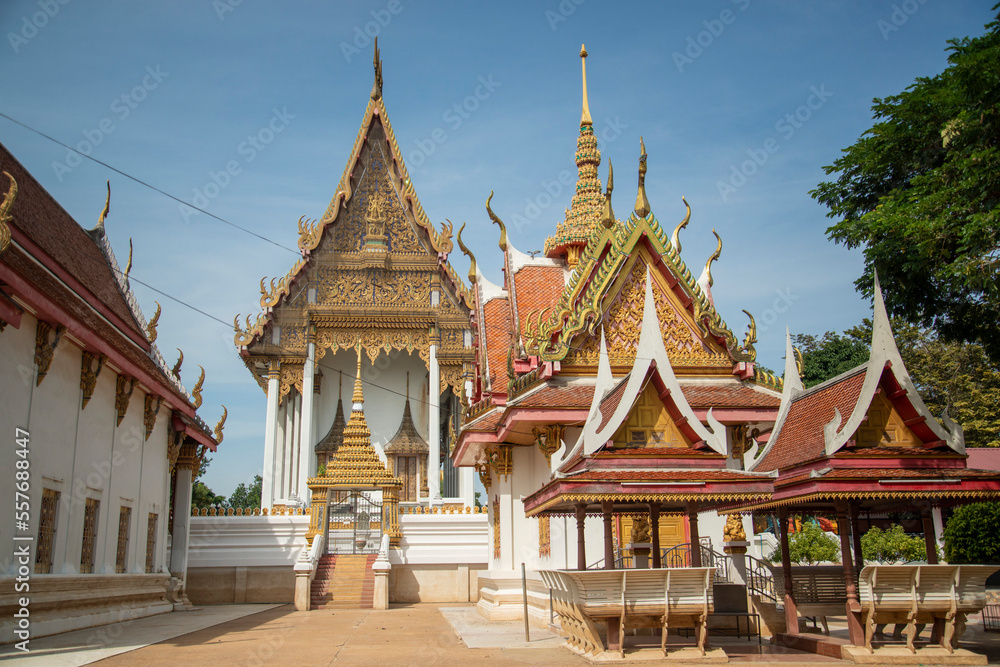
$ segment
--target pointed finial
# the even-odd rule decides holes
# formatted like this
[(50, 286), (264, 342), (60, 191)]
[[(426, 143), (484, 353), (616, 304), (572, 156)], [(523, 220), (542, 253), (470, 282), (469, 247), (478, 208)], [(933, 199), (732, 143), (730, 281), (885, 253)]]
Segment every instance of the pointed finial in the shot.
[(581, 51), (580, 53), (582, 69), (582, 106), (581, 125), (588, 125), (592, 126), (593, 124), (589, 109), (587, 87), (586, 66), (585, 62), (588, 54), (584, 45), (581, 45)]
[(457, 241), (462, 252), (468, 256), (470, 260), (470, 267), (468, 277), (471, 285), (476, 284), (477, 274), (477, 268), (476, 259), (472, 252), (463, 243), (461, 235), (466, 223), (463, 223), (457, 235)]
[(146, 331), (149, 342), (152, 343), (156, 341), (158, 335), (157, 328), (158, 321), (161, 314), (161, 305), (156, 301), (153, 302), (158, 306), (155, 313), (148, 323)]
[(682, 200), (686, 207), (686, 214), (683, 220), (675, 229), (672, 236), (672, 245), (679, 255), (681, 251), (681, 244), (679, 238), (680, 231), (688, 225), (691, 215), (691, 208), (682, 195)]
[(18, 187), (16, 181), (11, 174), (5, 171), (2, 174), (9, 179), (10, 183), (8, 191), (0, 204), (0, 255), (10, 246), (12, 235), (7, 223), (12, 221), (13, 218), (10, 212), (18, 192)]
[(409, 397), (409, 370), (406, 375), (406, 399), (408, 403)]
[(205, 379), (205, 369), (199, 365), (201, 372), (198, 380), (191, 394), (193, 404), (196, 409), (200, 407), (203, 401), (202, 395), (201, 395)]
[(614, 226), (615, 222), (615, 216), (612, 207), (611, 197), (613, 190), (613, 166), (609, 157), (608, 164), (608, 179), (605, 196), (605, 206), (601, 221), (602, 225), (606, 228), (610, 228)]
[(172, 374), (180, 380), (180, 373), (182, 365), (184, 358), (184, 353), (180, 348), (176, 348), (179, 353), (179, 357), (176, 363), (172, 369)]
[(217, 445), (222, 443), (223, 439), (223, 429), (228, 416), (228, 411), (225, 405), (223, 405), (223, 413), (213, 431)]
[(371, 98), (374, 100), (378, 100), (381, 96), (383, 83), (382, 72), (382, 66), (380, 58), (380, 54), (376, 36), (374, 46), (373, 64), (375, 77)]
[(133, 251), (133, 247), (132, 240), (130, 237), (129, 248), (129, 254), (128, 259), (124, 273), (124, 277), (127, 282), (132, 267)]
[(362, 410), (364, 401), (361, 377), (361, 359), (362, 349), (359, 344), (356, 349), (357, 353), (357, 364), (356, 377), (352, 400), (354, 410)]
[(717, 247), (714, 253), (709, 258), (706, 263), (704, 272), (707, 277), (707, 285), (711, 288), (714, 284), (714, 279), (711, 273), (711, 267), (712, 263), (721, 257), (722, 243), (721, 238), (717, 233), (715, 229), (713, 228), (712, 232), (715, 236), (717, 240)]
[(792, 390), (803, 390), (803, 385), (801, 379), (801, 369), (795, 348), (793, 346), (789, 329), (786, 326), (785, 365), (783, 379), (783, 389), (782, 402), (784, 403), (791, 394)]
[(88, 232), (93, 238), (97, 239), (103, 237), (105, 233), (105, 220), (110, 210), (110, 180), (107, 181), (107, 195), (105, 204), (99, 216), (98, 224)]
[(502, 251), (506, 252), (508, 244), (507, 243), (507, 231), (505, 226), (501, 219), (492, 211), (490, 204), (492, 198), (494, 194), (491, 189), (491, 193), (486, 203), (487, 212), (493, 223), (498, 224), (501, 229), (501, 233), (499, 242), (499, 246)]
[(638, 181), (638, 189), (635, 209), (635, 213), (639, 218), (644, 218), (650, 213), (650, 206), (646, 195), (644, 182), (647, 169), (647, 156), (646, 151), (642, 137), (640, 137), (640, 144), (641, 150)]
[(338, 370), (339, 379), (338, 382), (338, 401), (342, 400), (342, 378), (343, 374), (342, 370)]

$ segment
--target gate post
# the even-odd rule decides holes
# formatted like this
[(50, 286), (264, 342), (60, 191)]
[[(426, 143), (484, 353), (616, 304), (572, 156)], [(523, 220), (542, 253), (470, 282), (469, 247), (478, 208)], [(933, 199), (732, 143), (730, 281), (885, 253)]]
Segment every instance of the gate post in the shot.
[(399, 485), (382, 486), (382, 529), (384, 534), (388, 534), (390, 539), (390, 546), (399, 546), (401, 535), (398, 514)]
[(311, 489), (312, 493), (311, 504), (312, 510), (310, 513), (310, 524), (306, 533), (307, 549), (311, 547), (315, 536), (321, 532), (324, 532), (322, 523), (326, 523), (326, 502), (328, 490), (324, 487), (315, 487)]

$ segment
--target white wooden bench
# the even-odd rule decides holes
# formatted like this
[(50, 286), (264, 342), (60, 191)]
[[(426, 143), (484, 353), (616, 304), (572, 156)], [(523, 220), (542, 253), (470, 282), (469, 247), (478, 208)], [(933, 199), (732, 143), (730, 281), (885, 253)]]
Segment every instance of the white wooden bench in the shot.
[(985, 580), (999, 568), (989, 565), (940, 565), (868, 565), (862, 571), (859, 583), (859, 595), (862, 613), (866, 616), (865, 647), (872, 652), (871, 643), (877, 624), (898, 623), (906, 625), (907, 648), (913, 653), (917, 624), (937, 621), (943, 624), (940, 640), (942, 646), (951, 653), (964, 632), (967, 614), (979, 612), (986, 604)]
[(610, 631), (613, 624), (617, 624), (620, 656), (624, 657), (624, 633), (626, 626), (633, 623), (640, 625), (655, 624), (661, 628), (661, 648), (666, 656), (667, 633), (670, 627), (694, 627), (698, 650), (704, 655), (708, 616), (713, 610), (712, 588), (714, 568), (689, 568), (604, 570), (571, 571), (561, 570), (540, 571), (540, 575), (547, 586), (552, 589), (553, 609), (560, 614), (562, 626), (570, 644), (585, 653), (597, 653), (606, 648), (594, 622), (606, 622)]
[[(839, 565), (828, 565), (806, 566), (796, 565), (791, 567), (791, 576), (793, 583), (793, 595), (799, 615), (803, 617), (820, 617), (825, 633), (830, 634), (826, 616), (843, 616), (846, 612), (846, 589), (843, 566)], [(783, 572), (779, 565), (772, 567), (775, 594), (781, 601), (785, 592)]]

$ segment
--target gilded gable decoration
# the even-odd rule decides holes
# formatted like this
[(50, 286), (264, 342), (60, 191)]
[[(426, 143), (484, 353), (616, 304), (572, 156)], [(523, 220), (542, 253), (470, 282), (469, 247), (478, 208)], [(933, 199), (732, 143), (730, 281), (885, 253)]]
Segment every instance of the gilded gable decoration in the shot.
[(512, 445), (507, 444), (491, 445), (486, 450), (489, 465), (493, 473), (499, 479), (502, 475), (505, 479), (513, 472)]
[[(80, 385), (82, 392), (82, 399), (81, 410), (86, 408), (96, 388), (97, 381), (107, 357), (103, 354), (95, 354), (84, 350), (81, 356), (81, 376)], [(94, 366), (95, 360), (97, 364), (95, 369)]]
[(12, 235), (8, 223), (13, 221), (13, 217), (10, 213), (18, 192), (18, 187), (15, 179), (6, 170), (2, 173), (10, 180), (9, 188), (3, 199), (0, 203), (0, 255), (10, 246)]
[(542, 453), (545, 457), (547, 463), (551, 466), (551, 456), (558, 450), (561, 445), (562, 437), (565, 427), (563, 424), (552, 424), (542, 427), (533, 427), (532, 432), (535, 437), (536, 443)]
[(180, 374), (182, 365), (184, 358), (183, 351), (179, 348), (175, 348), (178, 350), (179, 356), (177, 361), (173, 367), (171, 371), (174, 376), (180, 381)]
[(56, 349), (67, 327), (58, 324), (55, 328), (43, 320), (38, 319), (36, 329), (36, 339), (34, 361), (38, 369), (36, 386), (40, 386), (48, 372)]
[(116, 397), (115, 401), (117, 417), (116, 425), (119, 426), (126, 415), (134, 388), (137, 382), (136, 378), (130, 378), (124, 375), (118, 375), (116, 382)]
[(547, 557), (551, 556), (550, 523), (550, 517), (547, 515), (538, 516), (539, 542), (538, 553), (540, 557)]
[(228, 411), (225, 405), (223, 405), (223, 413), (213, 430), (214, 437), (217, 445), (222, 443), (223, 439), (223, 431), (228, 415)]
[(144, 416), (145, 440), (148, 440), (154, 428), (160, 407), (163, 401), (162, 397), (156, 396), (150, 393), (145, 396), (144, 403)]
[(202, 404), (203, 400), (201, 395), (206, 375), (205, 374), (205, 369), (199, 365), (201, 372), (197, 381), (191, 393), (192, 402), (195, 408), (199, 408)]
[(501, 556), (500, 525), (500, 506), (499, 497), (495, 497), (492, 504), (493, 514), (491, 518), (492, 522), (493, 546), (493, 558), (498, 560)]
[(860, 448), (885, 447), (916, 447), (922, 444), (921, 440), (911, 431), (892, 404), (886, 397), (884, 390), (876, 393), (867, 412), (867, 418), (857, 430), (855, 437), (856, 446)]

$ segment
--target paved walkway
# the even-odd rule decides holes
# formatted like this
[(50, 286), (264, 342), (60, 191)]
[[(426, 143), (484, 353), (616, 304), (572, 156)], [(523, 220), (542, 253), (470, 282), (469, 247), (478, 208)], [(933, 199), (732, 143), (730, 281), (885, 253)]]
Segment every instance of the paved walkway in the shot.
[[(4, 666), (39, 665), (75, 666), (94, 663), (102, 666), (165, 665), (190, 664), (199, 666), (328, 665), (449, 665), (587, 665), (592, 664), (561, 646), (561, 639), (545, 630), (531, 627), (531, 642), (525, 642), (522, 622), (491, 623), (478, 616), (473, 605), (394, 605), (387, 611), (357, 610), (321, 610), (297, 613), (291, 605), (232, 605), (209, 607), (193, 612), (180, 612), (33, 640), (31, 656), (15, 655), (10, 646), (0, 650), (0, 661)], [(789, 667), (810, 667), (819, 662), (849, 663), (795, 651), (739, 639), (711, 635), (712, 646), (724, 648), (732, 663), (780, 664)], [(657, 637), (635, 637), (629, 641), (647, 643), (650, 648), (630, 649), (630, 662), (643, 665), (661, 661)], [(992, 636), (986, 638), (970, 623), (971, 639), (996, 644)]]

